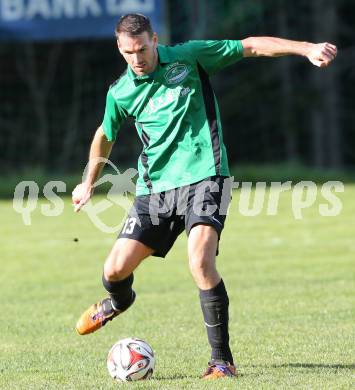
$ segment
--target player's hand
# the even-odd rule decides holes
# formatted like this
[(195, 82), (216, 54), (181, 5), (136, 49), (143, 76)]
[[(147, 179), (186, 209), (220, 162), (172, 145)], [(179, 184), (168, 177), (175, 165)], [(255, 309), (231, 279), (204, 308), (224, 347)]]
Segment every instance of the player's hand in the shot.
[(77, 212), (88, 202), (92, 195), (94, 190), (92, 185), (86, 183), (82, 183), (78, 185), (77, 185), (73, 191), (72, 194), (72, 202), (74, 206), (74, 211)]
[(335, 58), (337, 55), (337, 48), (335, 45), (328, 43), (322, 43), (318, 44), (313, 44), (310, 50), (306, 55), (310, 62), (316, 66), (321, 67), (325, 67), (329, 65)]

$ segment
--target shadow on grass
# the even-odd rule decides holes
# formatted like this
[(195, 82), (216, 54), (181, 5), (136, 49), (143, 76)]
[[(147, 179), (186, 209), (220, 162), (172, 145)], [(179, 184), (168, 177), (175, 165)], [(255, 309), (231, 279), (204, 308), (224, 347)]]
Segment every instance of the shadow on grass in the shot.
[(288, 364), (274, 365), (271, 367), (278, 368), (283, 367), (304, 368), (308, 368), (310, 369), (315, 368), (319, 368), (340, 369), (355, 369), (355, 364), (331, 364), (311, 363), (286, 363)]
[(176, 380), (193, 379), (199, 379), (199, 377), (198, 376), (186, 375), (178, 373), (174, 374), (163, 376), (154, 376), (153, 380)]
[(313, 363), (286, 363), (282, 364), (275, 364), (270, 366), (264, 365), (252, 365), (249, 367), (255, 367), (255, 368), (259, 367), (270, 368), (302, 368), (313, 369), (317, 368), (334, 369), (334, 370), (341, 369), (346, 369), (351, 370), (355, 369), (355, 364), (333, 364)]
[[(181, 380), (188, 379), (197, 380), (201, 380), (201, 375), (196, 376), (190, 375), (185, 375), (177, 373), (177, 374), (168, 375), (164, 376), (154, 376), (153, 380)], [(238, 372), (238, 377), (250, 376), (243, 373)]]

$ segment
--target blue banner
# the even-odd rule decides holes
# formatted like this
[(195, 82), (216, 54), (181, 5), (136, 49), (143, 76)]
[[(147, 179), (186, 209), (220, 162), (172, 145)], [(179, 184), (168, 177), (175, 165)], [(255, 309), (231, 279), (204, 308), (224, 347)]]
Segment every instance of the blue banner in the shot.
[(120, 16), (129, 13), (141, 13), (149, 17), (156, 32), (161, 33), (164, 17), (162, 9), (163, 0), (0, 0), (0, 40), (45, 40), (113, 37), (116, 23)]

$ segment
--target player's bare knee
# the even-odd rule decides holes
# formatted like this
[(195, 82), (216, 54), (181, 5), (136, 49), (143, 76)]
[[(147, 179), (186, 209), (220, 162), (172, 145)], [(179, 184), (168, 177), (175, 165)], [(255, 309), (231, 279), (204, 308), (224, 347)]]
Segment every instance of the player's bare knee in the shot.
[(204, 257), (191, 257), (189, 261), (189, 265), (191, 272), (194, 276), (204, 277), (208, 275), (215, 270), (215, 267), (213, 263), (208, 258)]
[(103, 273), (106, 280), (111, 282), (116, 280), (116, 276), (114, 267), (112, 263), (106, 262), (104, 265), (104, 269)]
[(115, 258), (111, 256), (109, 256), (109, 257), (105, 263), (104, 268), (104, 275), (107, 281), (115, 281), (122, 280), (128, 276), (131, 272), (129, 271), (125, 265), (119, 258)]
[(115, 267), (110, 267), (108, 268), (104, 267), (104, 275), (106, 280), (111, 282), (123, 280), (130, 275), (129, 271), (128, 273), (123, 270), (114, 268)]

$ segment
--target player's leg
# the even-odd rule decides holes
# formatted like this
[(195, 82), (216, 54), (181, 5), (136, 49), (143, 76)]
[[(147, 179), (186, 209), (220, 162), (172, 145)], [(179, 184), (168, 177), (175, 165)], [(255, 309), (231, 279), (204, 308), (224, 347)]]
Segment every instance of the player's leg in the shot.
[[(77, 324), (77, 330), (79, 334), (85, 334), (93, 332), (100, 328), (119, 314), (128, 309), (133, 303), (135, 299), (135, 293), (132, 288), (133, 280), (133, 272), (143, 259), (151, 255), (159, 257), (165, 257), (173, 244), (176, 238), (184, 229), (183, 217), (178, 218), (166, 212), (164, 215), (159, 215), (158, 210), (152, 209), (150, 203), (151, 198), (150, 195), (137, 197), (117, 241), (110, 253), (105, 263), (102, 281), (105, 288), (109, 294), (109, 298), (106, 298), (93, 305), (82, 315)], [(156, 225), (150, 214), (151, 209), (157, 212), (158, 223)]]
[(104, 265), (104, 272), (102, 277), (103, 285), (109, 294), (109, 298), (106, 298), (91, 306), (84, 312), (78, 321), (76, 327), (77, 332), (82, 335), (91, 333), (99, 329), (119, 314), (128, 309), (133, 303), (135, 299), (135, 294), (132, 288), (133, 278), (133, 272), (143, 259), (152, 254), (153, 249), (136, 240), (127, 238), (119, 238), (112, 249)]
[(188, 244), (189, 264), (192, 275), (200, 291), (200, 301), (208, 337), (209, 342), (212, 350), (211, 355), (211, 361), (204, 377), (208, 379), (225, 376), (235, 376), (235, 368), (229, 344), (229, 337), (228, 326), (229, 316), (228, 312), (229, 300), (225, 286), (216, 268), (216, 254), (218, 243), (218, 234), (213, 226), (204, 224), (197, 224), (191, 228), (188, 239)]
[(188, 239), (188, 246), (189, 264), (190, 270), (195, 281), (200, 290), (208, 290), (214, 287), (220, 282), (221, 278), (216, 268), (216, 256), (215, 256), (218, 243), (218, 236), (213, 226), (204, 224), (197, 224), (191, 228)]
[(104, 286), (110, 296), (113, 308), (117, 311), (123, 312), (132, 304), (135, 298), (135, 294), (132, 289), (133, 279), (133, 272), (145, 258), (151, 255), (154, 251), (153, 249), (134, 239), (126, 238), (119, 238), (116, 242), (105, 262), (102, 280)]

